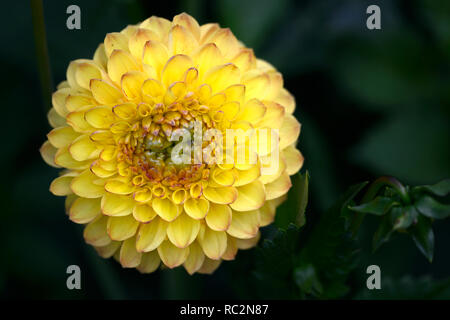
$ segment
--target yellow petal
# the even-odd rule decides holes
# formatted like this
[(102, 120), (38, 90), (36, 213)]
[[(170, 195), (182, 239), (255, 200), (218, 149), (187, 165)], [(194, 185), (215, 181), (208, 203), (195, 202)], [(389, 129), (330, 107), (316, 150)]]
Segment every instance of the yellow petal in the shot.
[(185, 211), (191, 218), (196, 219), (203, 219), (207, 214), (209, 210), (210, 206), (210, 205), (209, 201), (205, 199), (201, 199), (189, 198), (184, 204), (184, 209)]
[(85, 115), (85, 119), (89, 124), (95, 128), (102, 129), (106, 129), (110, 127), (111, 125), (115, 120), (116, 119), (113, 113), (111, 108), (106, 106), (100, 106), (93, 108), (86, 112)]
[(220, 51), (214, 43), (207, 43), (196, 53), (194, 57), (194, 61), (198, 64), (198, 70), (201, 77), (207, 72), (214, 67), (224, 64), (224, 60), (222, 55)]
[(87, 109), (90, 106), (94, 105), (95, 102), (92, 96), (80, 94), (76, 94), (76, 95), (71, 94), (69, 95), (68, 95), (65, 101), (65, 105), (67, 109), (69, 112), (80, 111)]
[(176, 246), (180, 248), (184, 248), (190, 245), (197, 237), (198, 233), (200, 229), (200, 221), (191, 218), (186, 214), (181, 214), (178, 218), (170, 223), (167, 229), (167, 235), (169, 240)]
[(73, 175), (63, 175), (53, 180), (50, 186), (50, 190), (54, 195), (61, 196), (65, 196), (73, 193), (71, 189), (70, 188), (70, 184), (73, 178)]
[(94, 247), (97, 252), (101, 257), (105, 258), (109, 258), (113, 256), (117, 251), (120, 247), (122, 243), (117, 241), (111, 241), (108, 245), (104, 246), (100, 246)]
[(169, 20), (162, 18), (154, 16), (152, 16), (141, 23), (140, 27), (145, 28), (151, 30), (157, 34), (161, 42), (166, 40), (172, 24)]
[(137, 250), (141, 252), (147, 252), (155, 250), (162, 242), (166, 237), (166, 232), (168, 225), (168, 223), (162, 219), (158, 217), (149, 222), (150, 223), (142, 224), (141, 225), (138, 232), (136, 246)]
[(74, 131), (72, 127), (68, 126), (64, 126), (66, 127), (62, 127), (56, 128), (50, 131), (47, 135), (47, 137), (50, 143), (56, 148), (62, 148), (67, 146), (75, 140), (80, 134)]
[(245, 121), (256, 124), (257, 123), (262, 120), (266, 112), (266, 107), (263, 103), (256, 99), (253, 99), (249, 101), (244, 105), (236, 119), (236, 121)]
[(44, 161), (49, 165), (56, 168), (60, 167), (55, 163), (55, 157), (58, 150), (54, 147), (53, 147), (49, 141), (45, 141), (41, 147), (40, 150), (41, 155)]
[(161, 261), (159, 256), (157, 250), (155, 250), (150, 252), (142, 254), (141, 263), (136, 267), (139, 272), (144, 273), (151, 273), (155, 271), (159, 266)]
[(78, 198), (73, 203), (70, 208), (69, 214), (70, 220), (76, 223), (83, 224), (87, 223), (95, 219), (100, 213), (100, 200), (96, 199)]
[(288, 191), (292, 185), (290, 178), (287, 172), (282, 173), (279, 178), (274, 181), (270, 183), (265, 185), (266, 195), (266, 200), (271, 200), (279, 197), (283, 195), (288, 192)]
[(284, 118), (284, 119), (283, 123), (279, 131), (280, 140), (279, 145), (280, 150), (281, 150), (294, 143), (297, 139), (300, 133), (300, 124), (293, 115), (289, 115)]
[(105, 186), (105, 190), (114, 194), (125, 195), (131, 194), (134, 190), (134, 188), (131, 183), (126, 181), (123, 179), (118, 179), (116, 180), (110, 180), (106, 182)]
[(237, 177), (235, 182), (233, 186), (237, 187), (240, 186), (248, 184), (254, 181), (260, 177), (260, 167), (257, 165), (253, 165), (250, 169), (244, 170), (240, 170), (236, 169)]
[(141, 262), (142, 253), (137, 251), (136, 248), (136, 239), (137, 238), (133, 237), (124, 241), (121, 248), (120, 253), (120, 262), (123, 268), (134, 268), (138, 266)]
[(67, 115), (66, 120), (67, 118), (67, 123), (77, 132), (82, 133), (86, 133), (91, 132), (95, 129), (85, 120), (85, 114), (84, 110), (79, 112), (71, 112)]
[(120, 85), (122, 76), (130, 71), (139, 71), (139, 67), (135, 60), (128, 52), (121, 50), (114, 50), (111, 54), (110, 59), (109, 57), (107, 69), (108, 69), (108, 74), (112, 81), (119, 85)]
[(191, 16), (185, 13), (180, 13), (182, 14), (176, 15), (173, 19), (173, 24), (176, 24), (182, 26), (194, 36), (197, 41), (201, 40), (200, 39), (200, 27), (197, 21)]
[(164, 89), (162, 85), (158, 80), (152, 79), (147, 79), (144, 83), (142, 87), (142, 93), (151, 97), (155, 97), (155, 98), (163, 95), (164, 93)]
[(228, 205), (220, 205), (212, 203), (209, 211), (205, 219), (207, 224), (210, 229), (218, 231), (226, 231), (231, 223), (232, 217), (232, 211)]
[(169, 222), (173, 221), (174, 220), (179, 216), (182, 211), (182, 207), (173, 203), (172, 201), (166, 198), (164, 199), (156, 198), (152, 200), (152, 206), (155, 211), (160, 217)]
[(219, 24), (215, 23), (208, 23), (200, 26), (201, 39), (201, 43), (206, 43), (211, 41), (209, 41), (220, 29), (220, 28)]
[(74, 159), (73, 158), (70, 154), (67, 147), (63, 147), (65, 148), (60, 148), (56, 153), (54, 158), (55, 164), (56, 164), (61, 167), (68, 168), (68, 169), (81, 170), (85, 169), (89, 167), (89, 161), (83, 161), (81, 162)]
[(104, 246), (108, 245), (111, 241), (106, 231), (107, 217), (101, 215), (97, 218), (92, 221), (85, 227), (83, 235), (86, 242), (94, 246)]
[(276, 206), (273, 200), (269, 200), (261, 207), (259, 211), (260, 211), (261, 227), (262, 227), (266, 226), (270, 224), (274, 221), (276, 209)]
[(146, 204), (139, 204), (134, 207), (133, 212), (133, 217), (138, 221), (143, 223), (147, 223), (153, 220), (157, 215), (157, 214), (153, 209), (152, 207)]
[(245, 72), (256, 67), (256, 59), (254, 53), (252, 49), (244, 48), (240, 50), (240, 52), (230, 61), (234, 64), (239, 68), (241, 72)]
[(226, 101), (235, 101), (240, 103), (241, 105), (244, 101), (245, 95), (245, 86), (241, 84), (236, 84), (230, 86), (224, 90), (225, 96), (226, 94)]
[(237, 188), (238, 192), (238, 196), (234, 202), (229, 205), (233, 210), (240, 211), (247, 211), (259, 209), (264, 203), (265, 199), (265, 191), (263, 183), (258, 180), (256, 180), (248, 184), (238, 187)]
[(88, 135), (82, 135), (77, 138), (70, 144), (69, 148), (69, 152), (74, 159), (78, 161), (83, 161), (94, 158), (98, 156), (100, 150), (98, 150), (96, 144), (92, 141)]
[(208, 187), (203, 191), (203, 196), (204, 194), (205, 198), (214, 203), (221, 204), (228, 204), (233, 203), (236, 199), (238, 195), (237, 189), (233, 187), (222, 187), (216, 188)]
[(151, 40), (145, 43), (143, 54), (143, 63), (153, 67), (155, 71), (158, 76), (160, 75), (163, 68), (169, 58), (169, 55), (166, 46), (160, 42)]
[(91, 62), (87, 63), (86, 61), (85, 63), (81, 63), (77, 64), (76, 70), (75, 73), (75, 77), (77, 82), (82, 88), (87, 89), (89, 90), (90, 86), (90, 80), (93, 79), (102, 79), (102, 73), (99, 67), (94, 64), (96, 63)]
[(60, 116), (65, 117), (68, 113), (69, 112), (66, 107), (65, 105), (66, 101), (67, 96), (68, 97), (69, 93), (73, 92), (73, 90), (69, 88), (62, 88), (52, 94), (52, 105), (55, 110)]
[(152, 199), (152, 194), (151, 190), (147, 188), (144, 188), (137, 191), (133, 194), (133, 198), (138, 202), (146, 203)]
[(189, 55), (194, 49), (198, 47), (198, 43), (194, 35), (190, 32), (184, 27), (180, 25), (174, 25), (171, 30), (169, 34), (169, 38), (168, 43), (169, 51), (172, 55), (179, 54), (185, 54)]
[(264, 104), (266, 108), (266, 111), (263, 118), (257, 123), (257, 127), (277, 128), (277, 129), (281, 127), (284, 119), (285, 113), (285, 108), (279, 104), (276, 103), (271, 101), (264, 101)]
[(232, 63), (226, 64), (214, 67), (207, 72), (206, 71), (204, 82), (210, 85), (213, 93), (219, 92), (223, 90), (232, 85), (240, 83), (240, 72), (238, 68)]
[(284, 157), (286, 162), (286, 172), (290, 175), (292, 175), (296, 173), (300, 170), (303, 165), (304, 159), (302, 155), (299, 150), (298, 150), (292, 145), (290, 145), (282, 151)]
[(105, 193), (103, 185), (98, 184), (97, 180), (100, 179), (94, 175), (88, 168), (79, 175), (72, 180), (71, 184), (71, 188), (73, 192), (77, 195), (81, 197), (90, 198), (99, 198)]
[(269, 100), (273, 100), (277, 98), (283, 88), (283, 80), (282, 76), (279, 72), (273, 71), (269, 72), (267, 72), (267, 76), (268, 74), (270, 80), (270, 84), (267, 90), (265, 95), (265, 99)]
[(209, 42), (214, 42), (218, 47), (224, 56), (225, 58), (229, 59), (237, 55), (240, 46), (238, 41), (229, 28), (224, 28), (226, 29), (221, 29), (214, 34), (211, 38)]
[(124, 120), (129, 120), (135, 117), (137, 113), (137, 108), (136, 104), (132, 103), (123, 103), (125, 104), (120, 104), (115, 106), (112, 110), (115, 115), (120, 118)]
[(228, 234), (236, 238), (242, 239), (246, 239), (253, 238), (257, 233), (259, 229), (260, 225), (260, 214), (258, 210), (249, 211), (243, 212), (233, 211), (232, 216), (232, 221), (227, 231)]
[(275, 102), (278, 103), (284, 107), (285, 107), (286, 113), (291, 114), (294, 112), (295, 108), (295, 99), (286, 89), (282, 88), (277, 98), (274, 99)]
[(202, 266), (197, 272), (201, 274), (211, 274), (220, 266), (221, 262), (221, 260), (213, 260), (206, 257), (205, 258), (205, 259)]
[(198, 243), (199, 242), (193, 242), (189, 247), (189, 254), (184, 264), (183, 265), (188, 273), (192, 275), (193, 274), (198, 270), (200, 269), (203, 264), (205, 257), (205, 256), (202, 249)]
[(162, 81), (165, 86), (168, 87), (174, 82), (183, 81), (186, 70), (194, 66), (191, 58), (186, 55), (179, 54), (171, 57), (167, 62), (162, 71)]
[(199, 242), (206, 256), (211, 259), (216, 260), (220, 258), (224, 253), (226, 249), (227, 245), (227, 236), (226, 232), (222, 231), (216, 231), (206, 227), (204, 231), (199, 238)]
[(212, 173), (212, 179), (217, 185), (219, 187), (223, 186), (224, 187), (232, 186), (234, 184), (237, 175), (233, 169), (229, 170), (223, 170), (217, 167), (216, 168)]
[(252, 75), (254, 76), (250, 76), (242, 82), (246, 87), (246, 100), (254, 99), (254, 98), (262, 100), (266, 97), (267, 92), (267, 88), (268, 88), (270, 84), (270, 80), (269, 76), (265, 73), (256, 73)]
[(107, 227), (107, 231), (109, 235), (112, 240), (121, 241), (125, 240), (134, 236), (136, 232), (140, 222), (136, 221), (132, 215), (128, 215), (126, 216), (116, 217), (112, 217), (112, 216), (108, 218)]
[(239, 113), (240, 111), (240, 103), (236, 101), (232, 101), (230, 102), (225, 103), (218, 109), (216, 110), (219, 112), (223, 112), (225, 118), (230, 121), (234, 121)]
[(94, 98), (99, 104), (117, 104), (123, 96), (121, 92), (116, 88), (107, 82), (103, 80), (92, 79), (90, 83), (90, 88)]
[(260, 232), (258, 232), (256, 236), (252, 238), (248, 239), (236, 239), (236, 246), (240, 249), (244, 250), (252, 248), (256, 246), (260, 238)]
[(128, 49), (128, 40), (126, 36), (124, 34), (115, 32), (113, 33), (108, 33), (105, 38), (104, 41), (104, 46), (105, 52), (107, 57), (111, 57), (110, 56), (114, 50), (122, 50), (127, 51)]
[(189, 247), (183, 248), (179, 248), (173, 245), (170, 241), (166, 240), (158, 247), (158, 252), (161, 259), (164, 264), (169, 268), (174, 268), (183, 264), (186, 260), (189, 254)]
[(101, 43), (97, 48), (94, 54), (93, 60), (99, 65), (103, 67), (103, 69), (106, 69), (108, 56), (107, 58), (106, 54), (105, 47), (104, 43)]
[(278, 170), (275, 171), (275, 168), (269, 168), (274, 164), (270, 161), (271, 155), (267, 155), (269, 156), (261, 157), (261, 163), (264, 165), (261, 167), (265, 168), (266, 167), (265, 163), (269, 164), (266, 169), (268, 170), (268, 173), (264, 172), (259, 179), (263, 184), (267, 184), (272, 182), (279, 178), (281, 174), (285, 171), (286, 167), (286, 163), (283, 157), (281, 155), (278, 161)]
[(121, 82), (121, 86), (124, 94), (129, 100), (137, 99), (141, 96), (140, 95), (142, 85), (147, 78), (147, 76), (145, 73), (138, 71), (130, 71), (122, 75)]
[(159, 39), (158, 35), (154, 32), (148, 29), (140, 28), (138, 28), (134, 34), (130, 37), (129, 42), (129, 46), (130, 52), (134, 58), (138, 61), (142, 60), (144, 47), (147, 41), (151, 40), (156, 41)]
[(101, 207), (103, 214), (110, 216), (125, 216), (131, 214), (135, 204), (134, 200), (127, 196), (116, 195), (114, 194), (107, 193), (103, 195), (101, 202)]
[(47, 117), (49, 122), (52, 127), (53, 128), (66, 126), (66, 119), (58, 114), (54, 108), (52, 107), (47, 114)]
[(237, 253), (238, 249), (236, 245), (236, 240), (235, 238), (231, 236), (227, 236), (227, 248), (221, 258), (224, 260), (234, 260), (235, 257)]

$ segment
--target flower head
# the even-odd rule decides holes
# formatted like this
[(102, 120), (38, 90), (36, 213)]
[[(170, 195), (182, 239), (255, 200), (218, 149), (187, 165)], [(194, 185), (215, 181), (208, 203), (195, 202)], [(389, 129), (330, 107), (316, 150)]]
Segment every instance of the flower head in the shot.
[(71, 62), (67, 70), (67, 81), (62, 82), (53, 96), (53, 106), (48, 115), (52, 129), (41, 149), (44, 160), (52, 166), (65, 169), (49, 188), (54, 195), (66, 196), (66, 209), (72, 221), (85, 225), (84, 237), (104, 258), (113, 256), (125, 267), (136, 268), (142, 272), (153, 272), (161, 263), (170, 268), (183, 265), (190, 274), (195, 272), (212, 273), (222, 261), (234, 259), (238, 249), (246, 249), (255, 245), (259, 238), (259, 228), (273, 222), (276, 208), (283, 200), (291, 185), (290, 176), (301, 168), (304, 159), (295, 147), (301, 124), (292, 116), (296, 102), (283, 86), (282, 76), (268, 63), (255, 57), (253, 51), (238, 41), (229, 29), (220, 28), (217, 24), (198, 25), (195, 19), (184, 13), (174, 17), (173, 21), (153, 16), (138, 25), (129, 26), (119, 33), (109, 33), (97, 49), (92, 60), (82, 59)]

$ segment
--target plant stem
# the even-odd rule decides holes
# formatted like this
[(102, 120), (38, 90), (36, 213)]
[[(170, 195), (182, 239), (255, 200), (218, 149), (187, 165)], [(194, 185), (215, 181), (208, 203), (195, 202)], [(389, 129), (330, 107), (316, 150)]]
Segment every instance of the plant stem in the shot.
[(51, 97), (53, 89), (53, 84), (50, 67), (50, 62), (48, 52), (44, 18), (43, 5), (42, 0), (30, 0), (32, 16), (33, 31), (35, 42), (39, 76), (41, 85), (42, 96), (45, 112), (49, 111), (51, 107)]

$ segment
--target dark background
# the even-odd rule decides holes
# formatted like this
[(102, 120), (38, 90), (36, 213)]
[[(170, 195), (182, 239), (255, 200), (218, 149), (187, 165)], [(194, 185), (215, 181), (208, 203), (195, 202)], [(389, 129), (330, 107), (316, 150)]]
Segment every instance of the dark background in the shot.
[[(318, 0), (302, 1), (286, 0), (154, 1), (110, 0), (98, 1), (48, 1), (44, 3), (48, 45), (54, 85), (64, 80), (66, 67), (71, 60), (91, 57), (106, 33), (121, 30), (128, 24), (135, 24), (152, 15), (169, 18), (185, 10), (201, 23), (218, 22), (225, 27), (230, 27), (237, 37), (254, 50), (257, 56), (270, 62), (283, 73), (286, 87), (297, 99), (296, 115), (303, 127), (298, 146), (306, 158), (303, 172), (307, 169), (311, 176), (310, 202), (306, 214), (308, 226), (351, 184), (385, 175), (393, 175), (406, 184), (429, 184), (450, 176), (449, 126), (450, 100), (450, 2), (428, 0), (402, 1)], [(148, 275), (141, 275), (135, 270), (122, 269), (114, 260), (102, 260), (82, 238), (82, 227), (71, 222), (64, 213), (64, 200), (50, 194), (47, 188), (58, 172), (43, 162), (38, 151), (49, 129), (39, 86), (29, 0), (10, 2), (2, 13), (2, 44), (0, 48), (2, 101), (0, 122), (1, 133), (0, 242), (0, 298), (75, 299), (126, 298), (132, 299), (177, 298), (264, 298), (264, 292), (254, 292), (251, 287), (253, 250), (239, 253), (235, 261), (224, 263), (213, 276), (197, 275), (190, 277), (182, 269), (161, 271)], [(370, 219), (365, 222), (362, 238), (367, 253), (362, 256), (359, 269), (351, 275), (351, 283), (364, 297), (365, 267), (374, 263), (381, 267), (383, 281), (406, 281), (419, 286), (431, 279), (440, 280), (449, 276), (450, 260), (447, 247), (450, 242), (450, 222), (445, 220), (435, 224), (436, 246), (434, 263), (429, 264), (416, 248), (410, 238), (398, 236), (374, 254), (370, 253), (368, 236), (373, 233), (374, 225)], [(82, 291), (66, 289), (66, 267), (72, 264), (80, 265), (82, 272)], [(366, 7), (374, 3), (381, 7), (382, 30), (366, 29)], [(81, 7), (81, 30), (68, 30), (66, 9), (72, 3)], [(280, 216), (289, 215), (289, 206), (285, 205), (277, 212)]]

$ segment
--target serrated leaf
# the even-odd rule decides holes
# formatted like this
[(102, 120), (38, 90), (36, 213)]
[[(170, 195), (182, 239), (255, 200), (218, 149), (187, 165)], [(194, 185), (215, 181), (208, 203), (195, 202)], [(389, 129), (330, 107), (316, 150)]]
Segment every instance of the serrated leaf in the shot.
[(257, 284), (261, 292), (265, 292), (264, 298), (292, 298), (292, 290), (295, 285), (293, 281), (293, 274), (296, 251), (298, 244), (299, 228), (291, 223), (286, 230), (282, 229), (278, 229), (273, 239), (264, 241), (261, 247), (257, 248), (256, 255), (256, 267), (253, 273), (257, 280)]
[(349, 209), (356, 212), (362, 213), (366, 213), (380, 216), (386, 214), (392, 206), (399, 204), (393, 199), (392, 198), (379, 196), (380, 197), (377, 197), (371, 201), (357, 206), (349, 206)]
[(450, 192), (450, 179), (445, 179), (433, 185), (428, 185), (415, 187), (412, 191), (419, 192), (427, 192), (433, 194), (437, 196), (443, 197), (449, 194)]
[(415, 204), (414, 204), (418, 211), (424, 215), (430, 218), (438, 219), (442, 219), (446, 218), (450, 216), (450, 205), (445, 205), (437, 201), (429, 196), (423, 196), (416, 200)]
[(418, 223), (417, 223), (412, 230), (412, 236), (414, 241), (416, 245), (429, 261), (431, 263), (433, 258), (434, 244), (434, 234), (431, 225), (430, 219), (419, 215)]

